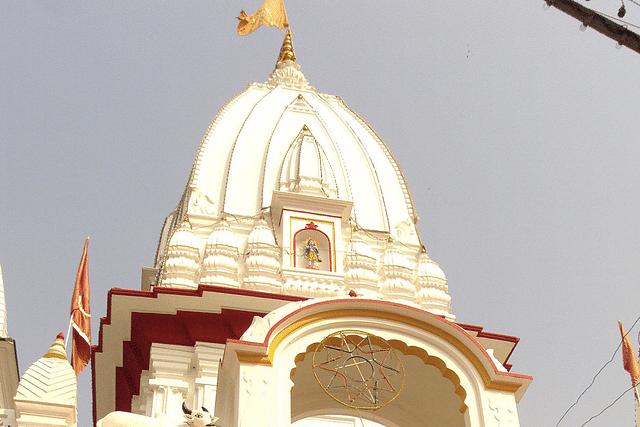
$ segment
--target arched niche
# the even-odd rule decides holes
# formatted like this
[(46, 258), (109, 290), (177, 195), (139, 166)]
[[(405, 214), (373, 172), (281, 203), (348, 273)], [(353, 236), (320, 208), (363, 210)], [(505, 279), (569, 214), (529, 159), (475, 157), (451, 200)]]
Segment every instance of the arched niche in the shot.
[(332, 253), (333, 255), (331, 240), (328, 235), (318, 228), (314, 222), (310, 222), (302, 229), (295, 232), (293, 240), (294, 263), (294, 267), (320, 271), (335, 271)]
[(401, 360), (405, 370), (404, 383), (402, 389), (395, 399), (381, 408), (374, 410), (356, 410), (339, 403), (328, 394), (319, 383), (313, 371), (313, 355), (321, 342), (315, 342), (309, 345), (304, 352), (298, 353), (295, 358), (295, 366), (289, 374), (293, 385), (291, 392), (291, 418), (292, 422), (311, 417), (342, 415), (365, 419), (387, 427), (404, 426), (439, 426), (466, 427), (465, 414), (468, 409), (465, 403), (467, 393), (461, 385), (459, 376), (446, 366), (445, 362), (437, 357), (429, 355), (425, 349), (414, 346), (410, 346), (399, 340), (390, 340), (389, 343)]

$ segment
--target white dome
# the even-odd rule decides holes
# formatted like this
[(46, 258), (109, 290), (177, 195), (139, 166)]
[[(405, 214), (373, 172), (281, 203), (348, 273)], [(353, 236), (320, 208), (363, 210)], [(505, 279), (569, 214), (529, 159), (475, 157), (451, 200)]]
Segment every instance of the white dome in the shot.
[[(387, 232), (406, 243), (419, 244), (416, 226), (417, 218), (405, 179), (396, 161), (385, 144), (368, 124), (346, 105), (340, 97), (317, 93), (313, 87), (309, 86), (295, 62), (278, 62), (277, 68), (265, 84), (251, 83), (247, 89), (232, 99), (216, 116), (201, 143), (187, 188), (185, 202), (192, 198), (188, 212), (203, 213), (219, 217), (225, 213), (238, 216), (255, 217), (272, 204), (272, 196), (274, 191), (302, 176), (323, 184), (326, 196), (354, 202), (353, 215), (359, 226), (365, 229)], [(299, 137), (304, 127), (304, 139)], [(297, 151), (290, 149), (298, 143)], [(299, 168), (302, 161), (306, 167)], [(194, 207), (196, 196), (198, 208)]]
[[(416, 286), (424, 288), (424, 282), (441, 276), (431, 265), (419, 266), (419, 279), (414, 278), (414, 268), (422, 246), (416, 224), (418, 220), (404, 176), (388, 148), (372, 128), (338, 97), (318, 93), (304, 76), (291, 51), (280, 58), (266, 83), (252, 83), (219, 111), (202, 140), (185, 190), (177, 208), (165, 219), (154, 266), (161, 272), (158, 286), (197, 287), (199, 283), (238, 287), (246, 289), (314, 298), (346, 294), (352, 289), (361, 297), (386, 299), (419, 306)], [(306, 258), (305, 243), (311, 236), (319, 242), (317, 261)], [(282, 51), (293, 48), (287, 33)], [(179, 221), (187, 216), (193, 229)], [(222, 228), (219, 223), (222, 218), (228, 218)], [(347, 234), (354, 227), (361, 232)], [(447, 289), (438, 295), (442, 301)]]
[(24, 402), (42, 402), (50, 404), (62, 404), (75, 406), (77, 382), (75, 373), (67, 358), (62, 335), (60, 333), (46, 355), (34, 362), (27, 370), (20, 381), (16, 394), (15, 399)]

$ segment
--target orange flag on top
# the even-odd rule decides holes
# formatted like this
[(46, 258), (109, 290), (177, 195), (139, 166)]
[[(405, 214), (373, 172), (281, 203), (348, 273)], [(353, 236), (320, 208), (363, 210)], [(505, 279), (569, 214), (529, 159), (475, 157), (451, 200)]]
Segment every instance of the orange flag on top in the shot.
[(256, 30), (260, 25), (273, 26), (282, 29), (289, 27), (286, 11), (284, 5), (283, 0), (265, 0), (261, 7), (252, 15), (247, 15), (244, 10), (241, 10), (237, 30), (240, 35), (247, 35)]
[(73, 335), (71, 364), (77, 376), (88, 365), (90, 358), (91, 333), (90, 318), (90, 300), (89, 277), (87, 252), (89, 241), (88, 237), (85, 242), (84, 248), (78, 271), (70, 309), (71, 313), (71, 322), (73, 329)]
[(633, 348), (631, 342), (622, 325), (620, 321), (618, 321), (621, 334), (623, 339), (622, 348), (623, 362), (624, 368), (631, 376), (632, 385), (635, 386), (640, 379), (640, 366), (637, 357)]

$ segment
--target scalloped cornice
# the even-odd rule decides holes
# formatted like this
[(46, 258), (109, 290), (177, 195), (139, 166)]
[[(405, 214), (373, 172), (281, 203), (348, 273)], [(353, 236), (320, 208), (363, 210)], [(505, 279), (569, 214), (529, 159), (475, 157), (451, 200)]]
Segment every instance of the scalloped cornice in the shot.
[(315, 90), (314, 86), (309, 86), (309, 82), (301, 71), (301, 66), (292, 61), (284, 61), (276, 63), (276, 67), (269, 77), (269, 78), (266, 84), (274, 87), (278, 85), (282, 85), (290, 88), (310, 90)]

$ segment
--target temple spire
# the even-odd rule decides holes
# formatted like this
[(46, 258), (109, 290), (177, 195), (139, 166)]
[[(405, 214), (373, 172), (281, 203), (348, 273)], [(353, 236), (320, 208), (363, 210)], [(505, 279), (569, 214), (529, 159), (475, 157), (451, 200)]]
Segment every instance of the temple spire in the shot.
[(267, 83), (269, 85), (283, 85), (299, 89), (306, 89), (315, 90), (309, 83), (301, 71), (301, 66), (294, 61), (296, 60), (292, 40), (292, 32), (287, 28), (274, 71), (271, 74)]
[(285, 36), (279, 55), (277, 62), (281, 62), (288, 61), (295, 62), (296, 57), (295, 56), (290, 29), (287, 29)]

